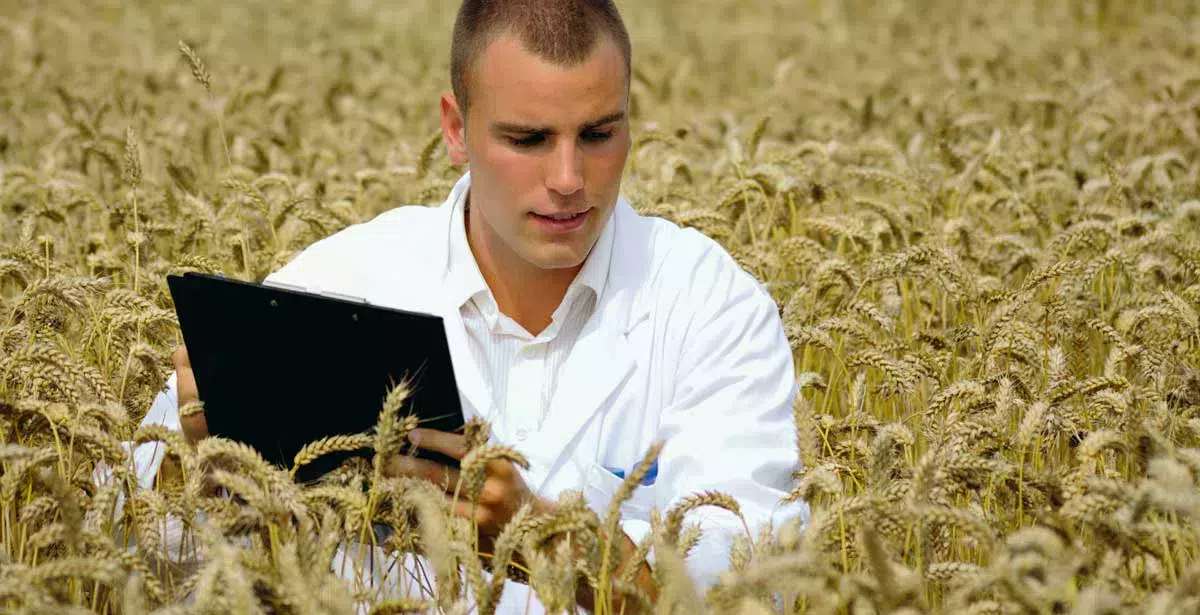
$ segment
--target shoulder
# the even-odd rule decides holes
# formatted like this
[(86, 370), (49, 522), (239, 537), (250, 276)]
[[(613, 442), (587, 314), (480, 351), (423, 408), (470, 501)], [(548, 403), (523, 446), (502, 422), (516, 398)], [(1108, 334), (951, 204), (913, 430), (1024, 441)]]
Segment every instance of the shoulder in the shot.
[(660, 309), (699, 311), (714, 309), (734, 303), (773, 311), (777, 309), (773, 299), (760, 282), (742, 267), (723, 245), (693, 228), (685, 228), (665, 219), (639, 215), (637, 224), (643, 227), (641, 233), (650, 244), (650, 263), (653, 270), (648, 281), (647, 296)]
[[(313, 243), (294, 256), (287, 264), (267, 277), (268, 281), (355, 294), (350, 287), (369, 283), (368, 278), (385, 270), (395, 271), (396, 267), (387, 267), (388, 262), (412, 262), (438, 253), (434, 248), (439, 234), (435, 231), (446, 217), (448, 208), (442, 206), (404, 205), (388, 210), (367, 221), (352, 225)], [(411, 267), (406, 269), (418, 271), (432, 269), (428, 267)]]

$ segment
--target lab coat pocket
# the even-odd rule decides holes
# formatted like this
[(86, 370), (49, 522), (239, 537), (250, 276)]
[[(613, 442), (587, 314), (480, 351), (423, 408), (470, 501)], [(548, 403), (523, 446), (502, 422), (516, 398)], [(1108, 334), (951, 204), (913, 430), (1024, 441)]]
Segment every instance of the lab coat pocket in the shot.
[[(592, 463), (586, 479), (584, 495), (590, 507), (603, 518), (607, 513), (610, 504), (622, 485), (623, 479), (599, 463)], [(655, 505), (655, 497), (656, 485), (639, 485), (628, 500), (621, 505), (621, 515), (627, 519), (638, 519), (649, 521), (650, 511)]]

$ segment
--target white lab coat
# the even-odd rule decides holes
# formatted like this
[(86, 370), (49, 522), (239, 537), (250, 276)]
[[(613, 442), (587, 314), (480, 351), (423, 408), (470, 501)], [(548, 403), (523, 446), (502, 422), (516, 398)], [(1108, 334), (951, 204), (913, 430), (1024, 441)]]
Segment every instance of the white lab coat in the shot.
[[(631, 470), (655, 441), (665, 439), (654, 484), (641, 487), (623, 509), (623, 529), (636, 543), (648, 534), (650, 509), (664, 511), (682, 497), (703, 490), (720, 490), (736, 497), (751, 528), (800, 516), (807, 522), (808, 508), (802, 503), (780, 505), (798, 466), (791, 407), (797, 391), (792, 355), (773, 299), (716, 241), (661, 219), (641, 216), (621, 197), (614, 210), (615, 242), (606, 291), (564, 364), (543, 428), (523, 439), (495, 428), (494, 440), (517, 447), (531, 463), (523, 478), (537, 494), (552, 499), (565, 490), (578, 489), (601, 515), (622, 481), (607, 468)], [(493, 416), (492, 398), (472, 358), (458, 306), (441, 294), (450, 246), (451, 210), (470, 186), (467, 173), (441, 207), (401, 206), (312, 244), (266, 281), (362, 298), (373, 304), (440, 315), (444, 321), (465, 416)], [(700, 521), (705, 534), (688, 561), (689, 571), (701, 587), (711, 584), (727, 565), (732, 536), (745, 532), (733, 516), (718, 509), (701, 509), (688, 518)], [(178, 426), (173, 376), (143, 423)], [(147, 443), (134, 455), (141, 484), (149, 485), (162, 458), (161, 448)], [(526, 612), (528, 588), (509, 582), (499, 612)]]

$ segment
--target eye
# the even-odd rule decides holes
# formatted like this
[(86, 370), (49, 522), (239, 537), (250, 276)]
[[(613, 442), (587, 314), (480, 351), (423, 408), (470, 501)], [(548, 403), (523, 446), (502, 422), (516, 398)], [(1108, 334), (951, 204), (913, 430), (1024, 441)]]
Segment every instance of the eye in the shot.
[(587, 131), (582, 134), (582, 138), (586, 141), (596, 143), (606, 141), (612, 137), (613, 133), (610, 129), (610, 131)]
[(544, 135), (536, 134), (521, 138), (509, 138), (510, 143), (519, 148), (529, 148), (534, 147), (542, 143), (545, 139)]

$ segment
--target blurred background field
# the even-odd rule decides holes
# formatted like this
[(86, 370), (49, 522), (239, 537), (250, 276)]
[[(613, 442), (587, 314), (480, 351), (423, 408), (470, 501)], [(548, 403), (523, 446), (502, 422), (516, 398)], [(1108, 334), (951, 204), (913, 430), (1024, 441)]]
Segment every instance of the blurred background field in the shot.
[[(722, 242), (779, 302), (803, 387), (796, 411), (798, 471), (794, 494), (812, 503), (812, 523), (770, 529), (735, 546), (729, 574), (715, 587), (699, 593), (670, 565), (659, 568), (663, 612), (954, 613), (1192, 613), (1200, 609), (1200, 447), (1200, 7), (1192, 2), (1005, 2), (620, 1), (634, 44), (634, 141), (623, 191), (640, 210), (700, 229)], [(398, 528), (394, 550), (428, 549), (431, 535), (446, 539), (438, 566), (477, 568), (461, 524), (408, 526), (422, 502), (419, 487), (370, 485), (371, 468), (349, 467), (323, 490), (304, 489), (216, 448), (192, 450), (172, 441), (182, 477), (156, 491), (136, 491), (125, 474), (106, 488), (92, 485), (96, 462), (120, 463), (123, 441), (169, 437), (134, 429), (171, 371), (170, 352), (180, 340), (164, 276), (193, 269), (258, 280), (320, 237), (404, 203), (439, 203), (462, 170), (448, 165), (437, 122), (437, 95), (448, 87), (449, 41), (455, 2), (136, 2), (7, 0), (0, 10), (0, 611), (143, 612), (186, 601), (185, 611), (343, 612), (358, 598), (387, 613), (431, 605), (461, 609), (462, 586), (407, 600), (338, 584), (323, 546), (377, 521)], [(253, 477), (225, 485), (260, 504), (241, 512), (200, 493), (195, 470), (208, 464)], [(158, 547), (170, 518), (194, 536), (208, 563), (178, 567)], [(687, 552), (687, 521), (659, 527), (654, 548)], [(597, 560), (560, 561), (550, 552), (537, 565), (596, 577)], [(534, 588), (561, 596), (571, 575), (534, 575)]]

